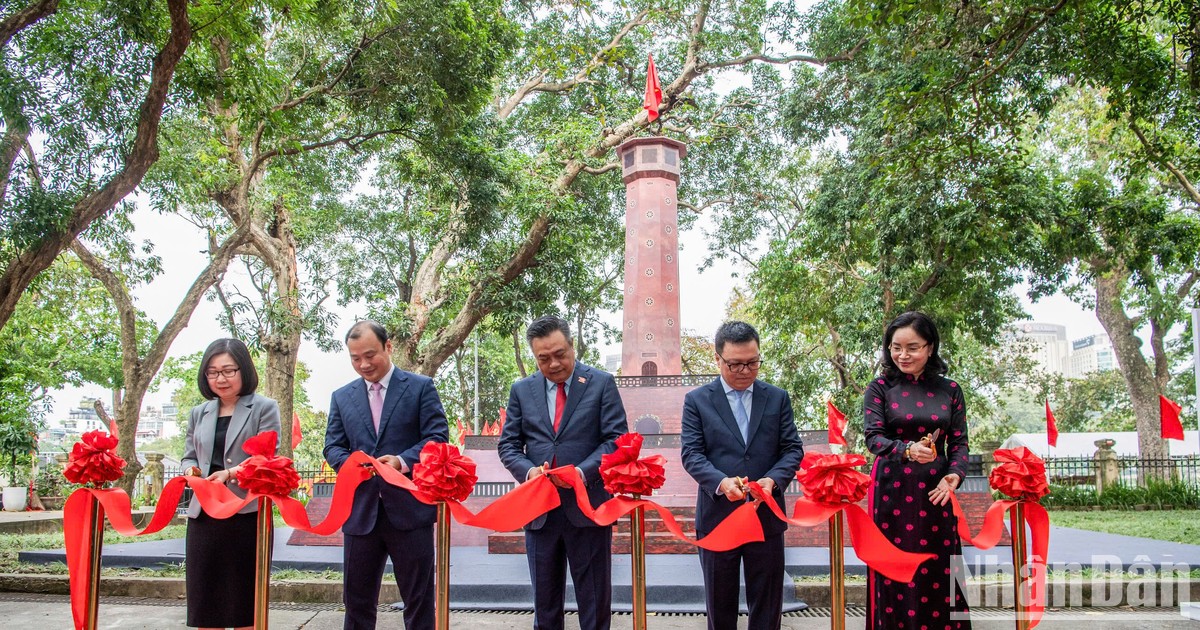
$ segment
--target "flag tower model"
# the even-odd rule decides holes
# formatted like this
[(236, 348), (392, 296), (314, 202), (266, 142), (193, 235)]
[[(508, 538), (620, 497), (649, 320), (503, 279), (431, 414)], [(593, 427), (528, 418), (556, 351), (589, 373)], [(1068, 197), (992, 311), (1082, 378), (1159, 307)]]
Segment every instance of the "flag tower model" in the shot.
[(680, 322), (677, 188), (681, 161), (687, 152), (684, 143), (661, 137), (630, 139), (617, 148), (626, 190), (625, 280), (621, 374), (625, 376), (678, 375), (682, 374)]

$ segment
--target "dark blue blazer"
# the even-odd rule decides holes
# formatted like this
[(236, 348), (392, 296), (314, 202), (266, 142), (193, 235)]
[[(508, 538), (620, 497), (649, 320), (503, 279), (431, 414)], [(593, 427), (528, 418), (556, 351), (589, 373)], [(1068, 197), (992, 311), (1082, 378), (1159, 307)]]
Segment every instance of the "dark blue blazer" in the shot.
[[(701, 536), (707, 534), (740, 505), (716, 494), (719, 484), (725, 477), (747, 477), (751, 482), (768, 476), (775, 482), (774, 499), (786, 511), (783, 492), (794, 478), (803, 455), (803, 445), (794, 422), (793, 412), (788, 392), (759, 380), (754, 382), (748, 433), (749, 444), (743, 440), (720, 380), (720, 378), (685, 395), (682, 419), (682, 462), (685, 469), (698, 483), (696, 527)], [(788, 527), (763, 506), (757, 511), (767, 536), (781, 533)]]
[[(573, 465), (581, 469), (592, 505), (596, 507), (611, 497), (604, 489), (599, 473), (601, 455), (615, 451), (614, 440), (628, 432), (625, 410), (612, 375), (576, 361), (559, 432), (555, 434), (547, 403), (546, 388), (547, 380), (540, 371), (511, 385), (505, 421), (498, 445), (498, 454), (503, 464), (519, 482), (524, 482), (531, 468), (554, 461), (558, 466)], [(596, 525), (580, 512), (573, 493), (560, 489), (564, 511), (571, 523), (579, 527)], [(544, 515), (526, 525), (530, 529), (540, 529), (545, 520)]]
[[(423, 446), (430, 441), (447, 442), (449, 434), (445, 413), (431, 378), (395, 368), (385, 396), (378, 436), (372, 419), (365, 382), (360, 378), (335, 391), (332, 396), (323, 455), (333, 468), (338, 471), (353, 451), (362, 451), (372, 456), (398, 455), (411, 467), (417, 463)], [(374, 529), (381, 498), (388, 519), (397, 529), (409, 530), (432, 524), (436, 516), (436, 508), (418, 501), (407, 491), (382, 482), (378, 477), (372, 477), (356, 489), (351, 515), (342, 527), (344, 534), (365, 535)]]

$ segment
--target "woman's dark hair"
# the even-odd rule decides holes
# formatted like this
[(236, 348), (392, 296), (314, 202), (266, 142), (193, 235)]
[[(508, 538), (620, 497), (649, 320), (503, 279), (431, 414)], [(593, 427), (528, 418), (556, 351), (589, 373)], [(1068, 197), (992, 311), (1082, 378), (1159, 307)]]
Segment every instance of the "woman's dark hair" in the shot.
[(257, 371), (247, 347), (241, 340), (231, 338), (217, 339), (209, 345), (201, 360), (198, 375), (198, 388), (204, 399), (211, 400), (217, 397), (210, 387), (206, 373), (213, 358), (219, 354), (228, 353), (237, 365), (242, 381), (242, 385), (239, 395), (247, 395), (255, 392), (259, 382)]
[(931, 353), (922, 374), (939, 375), (944, 375), (948, 369), (947, 363), (940, 357), (940, 336), (936, 326), (929, 316), (917, 311), (911, 311), (902, 314), (895, 318), (887, 327), (884, 334), (880, 364), (883, 374), (889, 378), (898, 378), (902, 373), (891, 357), (890, 348), (894, 336), (897, 330), (910, 327), (931, 347)]

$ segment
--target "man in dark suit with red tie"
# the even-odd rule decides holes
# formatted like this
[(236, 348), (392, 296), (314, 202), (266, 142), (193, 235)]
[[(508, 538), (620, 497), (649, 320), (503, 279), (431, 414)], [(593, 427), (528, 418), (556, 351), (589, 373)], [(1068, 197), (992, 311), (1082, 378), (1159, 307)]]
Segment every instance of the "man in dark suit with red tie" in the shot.
[[(424, 445), (430, 441), (447, 442), (449, 432), (444, 410), (431, 378), (397, 369), (391, 362), (392, 345), (385, 328), (373, 321), (359, 321), (347, 332), (346, 341), (353, 367), (361, 377), (333, 392), (323, 455), (333, 468), (338, 471), (353, 451), (362, 451), (410, 476)], [(433, 528), (437, 508), (417, 501), (409, 492), (372, 477), (357, 488), (350, 517), (343, 525), (345, 630), (370, 630), (376, 627), (378, 598), (386, 562), (390, 557), (403, 605), (406, 630), (433, 630), (435, 623), (435, 609)]]
[[(741, 480), (756, 481), (786, 510), (783, 492), (795, 475), (803, 455), (803, 446), (794, 422), (790, 398), (785, 391), (756, 379), (762, 363), (757, 332), (745, 322), (732, 321), (721, 324), (714, 339), (720, 378), (685, 395), (681, 432), (683, 468), (698, 482), (696, 525), (699, 537), (705, 536), (747, 499)], [(737, 626), (740, 574), (744, 567), (750, 630), (778, 630), (781, 626), (785, 523), (774, 516), (763, 504), (757, 509), (765, 537), (764, 542), (748, 543), (726, 552), (699, 550), (705, 589), (709, 630), (735, 630)]]
[[(614, 451), (614, 441), (627, 431), (625, 411), (612, 375), (576, 361), (569, 325), (560, 318), (548, 316), (535, 320), (527, 329), (527, 338), (540, 371), (512, 385), (498, 451), (501, 461), (519, 482), (536, 479), (548, 468), (573, 465), (586, 484), (589, 499), (594, 508), (609, 498), (599, 474), (601, 455)], [(573, 578), (581, 630), (608, 630), (611, 617), (611, 527), (599, 527), (580, 512), (576, 499), (565, 482), (551, 478), (560, 488), (562, 505), (526, 525), (526, 548), (534, 594), (535, 630), (561, 630), (564, 626), (564, 599), (568, 564)]]

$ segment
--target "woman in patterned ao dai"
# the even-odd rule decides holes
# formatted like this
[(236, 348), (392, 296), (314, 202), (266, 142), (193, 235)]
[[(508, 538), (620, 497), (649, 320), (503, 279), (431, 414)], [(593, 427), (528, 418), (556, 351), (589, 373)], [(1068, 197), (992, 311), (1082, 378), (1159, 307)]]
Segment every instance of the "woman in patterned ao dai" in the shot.
[(911, 312), (899, 316), (885, 329), (880, 374), (867, 389), (864, 402), (864, 433), (868, 449), (877, 456), (872, 469), (874, 484), (868, 507), (877, 526), (900, 549), (911, 552), (934, 553), (937, 557), (922, 564), (911, 583), (899, 583), (873, 571), (869, 572), (868, 629), (957, 630), (971, 628), (967, 604), (958, 579), (962, 576), (961, 545), (949, 499), (966, 474), (968, 442), (963, 395), (957, 383), (944, 377), (948, 367), (939, 354), (940, 337), (931, 319), (923, 313)]

